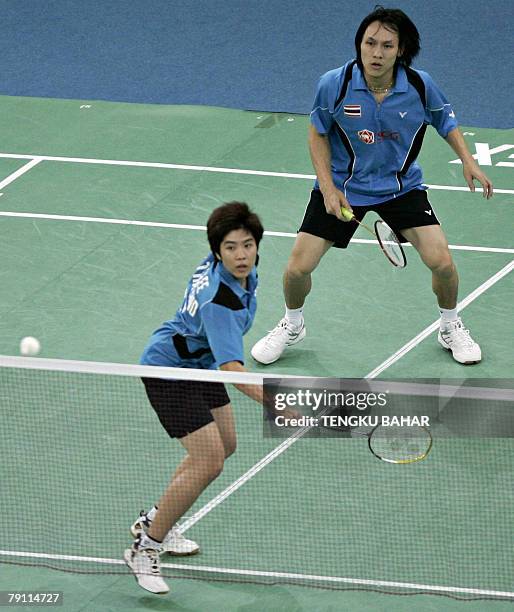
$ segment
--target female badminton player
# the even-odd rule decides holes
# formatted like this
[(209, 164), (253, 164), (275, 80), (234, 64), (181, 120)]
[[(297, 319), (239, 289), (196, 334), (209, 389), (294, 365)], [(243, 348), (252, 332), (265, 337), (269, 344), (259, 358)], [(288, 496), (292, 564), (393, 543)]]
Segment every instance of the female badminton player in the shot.
[[(257, 264), (259, 244), (263, 235), (263, 228), (257, 215), (244, 203), (232, 202), (216, 208), (210, 216), (207, 225), (207, 235), (211, 251), (197, 268), (188, 284), (183, 301), (175, 315), (152, 334), (141, 358), (141, 364), (183, 368), (216, 369), (244, 373), (243, 336), (251, 327), (256, 312)], [(236, 449), (236, 435), (230, 399), (222, 383), (144, 378), (148, 398), (162, 425), (171, 438), (176, 438), (187, 452), (157, 503), (147, 512), (143, 511), (131, 527), (134, 543), (125, 553), (125, 561), (132, 570), (140, 586), (153, 593), (165, 593), (170, 590), (161, 575), (159, 553), (166, 552), (176, 555), (189, 555), (198, 552), (199, 546), (181, 534), (176, 524), (207, 486), (221, 473), (225, 461)], [(234, 385), (241, 391), (262, 404), (262, 387), (254, 385)]]

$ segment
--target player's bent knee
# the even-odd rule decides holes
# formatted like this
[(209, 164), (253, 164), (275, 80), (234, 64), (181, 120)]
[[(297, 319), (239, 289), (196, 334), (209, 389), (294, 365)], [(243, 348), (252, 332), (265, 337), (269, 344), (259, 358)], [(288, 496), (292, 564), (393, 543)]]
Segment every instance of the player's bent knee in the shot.
[(225, 459), (229, 458), (232, 454), (233, 455), (236, 450), (237, 446), (237, 444), (236, 440), (225, 443), (225, 448), (224, 446), (225, 454)]
[(306, 276), (312, 273), (315, 268), (316, 268), (317, 262), (315, 263), (308, 261), (308, 258), (298, 257), (291, 257), (288, 262), (286, 272), (289, 278), (298, 279)]
[(450, 276), (454, 273), (455, 267), (451, 255), (447, 253), (435, 259), (432, 266), (430, 266), (433, 272), (440, 276)]
[(223, 471), (224, 465), (224, 461), (221, 461), (211, 466), (211, 469), (209, 475), (211, 479), (212, 480), (216, 479)]
[(201, 457), (196, 456), (193, 460), (193, 471), (196, 477), (206, 481), (210, 482), (216, 478), (223, 472), (225, 456), (224, 452), (217, 452), (215, 453), (205, 453), (205, 455)]
[(218, 458), (208, 463), (205, 467), (205, 474), (209, 481), (211, 481), (215, 479), (222, 473), (224, 465), (224, 457), (222, 458)]
[(448, 249), (441, 249), (424, 255), (422, 259), (432, 272), (442, 275), (447, 275), (452, 274), (455, 268), (453, 260)]
[(297, 243), (293, 248), (288, 260), (286, 272), (291, 278), (299, 278), (310, 274), (315, 270), (324, 254), (327, 248), (320, 248), (319, 245), (311, 245), (303, 243)]

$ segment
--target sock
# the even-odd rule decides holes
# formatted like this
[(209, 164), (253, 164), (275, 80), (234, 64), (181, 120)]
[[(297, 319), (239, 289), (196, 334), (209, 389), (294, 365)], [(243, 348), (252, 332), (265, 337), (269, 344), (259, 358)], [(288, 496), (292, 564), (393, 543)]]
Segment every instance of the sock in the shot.
[(150, 511), (146, 513), (146, 517), (149, 522), (152, 522), (154, 519), (157, 512), (158, 508), (157, 506), (153, 506)]
[(292, 324), (296, 327), (300, 327), (303, 320), (303, 307), (296, 309), (290, 309), (286, 307), (285, 318)]
[(153, 506), (146, 514), (146, 525), (148, 529), (149, 527), (155, 518), (158, 508), (157, 506)]
[(441, 317), (440, 323), (442, 327), (445, 323), (447, 323), (452, 322), (457, 320), (458, 318), (457, 308), (451, 309), (445, 309), (440, 307), (439, 310)]
[(161, 546), (162, 542), (160, 542), (152, 538), (145, 533), (143, 533), (136, 547), (140, 549), (148, 548), (158, 550), (162, 547)]

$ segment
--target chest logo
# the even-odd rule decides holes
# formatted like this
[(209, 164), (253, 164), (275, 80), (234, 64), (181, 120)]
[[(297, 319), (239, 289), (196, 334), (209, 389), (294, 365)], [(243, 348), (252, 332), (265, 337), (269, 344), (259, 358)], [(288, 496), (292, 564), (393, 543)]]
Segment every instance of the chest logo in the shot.
[(343, 110), (344, 108), (344, 114), (348, 116), (359, 117), (361, 117), (361, 106), (359, 105), (344, 105)]
[(400, 117), (403, 119), (407, 114), (407, 112), (399, 112)]
[(375, 133), (369, 130), (362, 130), (357, 133), (360, 140), (366, 144), (373, 144), (375, 141)]

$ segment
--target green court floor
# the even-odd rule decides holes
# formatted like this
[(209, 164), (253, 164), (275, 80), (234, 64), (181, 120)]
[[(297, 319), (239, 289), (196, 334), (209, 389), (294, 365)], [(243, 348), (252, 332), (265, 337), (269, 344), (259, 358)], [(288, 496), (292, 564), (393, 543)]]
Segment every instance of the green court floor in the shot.
[[(363, 232), (347, 251), (330, 251), (316, 272), (306, 311), (308, 337), (268, 370), (252, 361), (248, 349), (283, 315), (281, 276), (312, 186), (312, 170), (306, 145), (307, 117), (196, 107), (177, 107), (0, 97), (0, 213), (2, 276), (0, 300), (0, 354), (16, 355), (20, 338), (29, 334), (41, 339), (43, 357), (126, 363), (136, 363), (150, 332), (175, 312), (192, 271), (208, 250), (204, 226), (210, 211), (223, 201), (245, 200), (259, 213), (268, 232), (261, 246), (259, 305), (256, 321), (246, 340), (249, 370), (312, 376), (417, 378), (512, 377), (512, 285), (514, 196), (511, 167), (507, 165), (511, 149), (495, 150), (513, 141), (513, 131), (464, 128), (472, 152), (476, 143), (487, 143), (492, 165), (485, 168), (499, 191), (491, 202), (467, 191), (452, 151), (431, 129), (421, 156), (431, 201), (445, 229), (461, 276), (460, 298), (467, 301), (463, 318), (483, 347), (484, 359), (480, 365), (463, 368), (438, 346), (434, 332), (415, 340), (438, 316), (428, 274), (411, 247), (407, 247), (407, 269), (395, 271)], [(203, 543), (202, 555), (185, 563), (211, 566), (512, 591), (509, 522), (502, 522), (514, 509), (511, 484), (511, 442), (482, 443), (460, 454), (454, 445), (408, 471), (371, 461), (359, 440), (336, 446), (329, 440), (301, 440), (190, 530)], [(51, 552), (52, 540), (60, 551), (69, 544), (69, 555), (119, 558), (128, 541), (127, 529), (139, 504), (151, 502), (180, 455), (153, 420), (141, 391), (92, 395), (78, 381), (70, 398), (50, 393), (40, 410), (39, 401), (52, 382), (45, 377), (9, 425), (10, 434), (0, 455), (10, 458), (2, 498), (20, 501), (7, 507), (13, 537), (1, 542), (0, 549)], [(388, 596), (374, 592), (332, 591), (288, 585), (231, 584), (175, 578), (172, 596), (160, 599), (145, 595), (128, 575), (83, 575), (38, 568), (22, 568), (0, 563), (0, 590), (34, 587), (65, 590), (66, 610), (174, 609), (179, 610), (412, 610), (501, 610), (506, 602), (458, 602), (438, 596)], [(238, 414), (239, 449), (220, 478), (207, 490), (192, 511), (204, 505), (271, 450), (278, 441), (263, 438), (259, 412), (242, 402)], [(154, 442), (157, 470), (141, 476), (132, 443), (139, 428)], [(98, 512), (105, 513), (104, 524), (83, 549), (84, 529), (93, 529)], [(496, 493), (501, 501), (496, 514), (483, 516), (480, 509), (490, 507)], [(20, 511), (21, 492), (31, 491), (30, 502)], [(57, 490), (48, 519), (48, 491)], [(1, 372), (5, 400), (9, 382), (16, 383)], [(498, 526), (492, 538), (486, 534), (489, 524)], [(365, 543), (356, 536), (359, 529), (366, 533)]]

